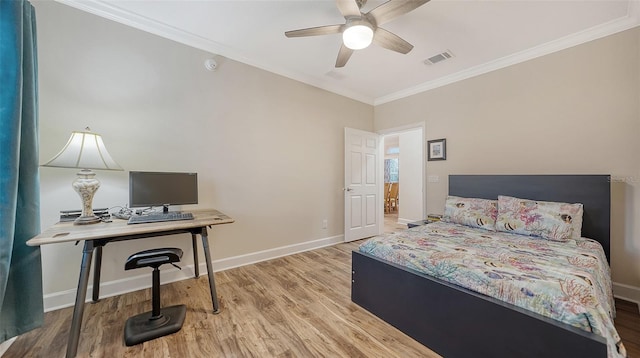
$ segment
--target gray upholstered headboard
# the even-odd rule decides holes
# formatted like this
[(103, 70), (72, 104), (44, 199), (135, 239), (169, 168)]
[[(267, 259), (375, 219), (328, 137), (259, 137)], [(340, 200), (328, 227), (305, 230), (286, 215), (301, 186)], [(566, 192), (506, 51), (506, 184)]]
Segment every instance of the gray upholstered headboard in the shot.
[(449, 175), (449, 195), (490, 199), (497, 199), (498, 195), (504, 195), (536, 200), (575, 203), (582, 203), (584, 207), (582, 236), (596, 240), (602, 244), (608, 260), (610, 261), (610, 207), (611, 203), (610, 184), (610, 175)]

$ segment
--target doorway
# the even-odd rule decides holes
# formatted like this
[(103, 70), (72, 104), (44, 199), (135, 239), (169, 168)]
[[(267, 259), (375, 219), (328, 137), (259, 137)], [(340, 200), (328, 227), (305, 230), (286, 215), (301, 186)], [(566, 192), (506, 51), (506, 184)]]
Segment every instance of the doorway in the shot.
[(424, 133), (423, 125), (413, 126), (414, 127), (394, 129), (382, 133), (384, 146), (384, 189), (383, 193), (384, 233), (398, 232), (407, 228), (406, 224), (410, 222), (424, 219), (425, 215), (424, 184)]

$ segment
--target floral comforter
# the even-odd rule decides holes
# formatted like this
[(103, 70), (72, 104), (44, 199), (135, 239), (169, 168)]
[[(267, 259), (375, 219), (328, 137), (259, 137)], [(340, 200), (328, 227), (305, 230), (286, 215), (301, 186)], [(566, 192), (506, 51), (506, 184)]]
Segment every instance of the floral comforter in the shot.
[(609, 268), (603, 249), (598, 242), (587, 238), (572, 239), (567, 242), (556, 242), (543, 239), (507, 233), (489, 231), (450, 223), (439, 222), (413, 228), (402, 232), (371, 238), (359, 247), (359, 251), (498, 299), (599, 335), (608, 339), (608, 357), (625, 357), (626, 353), (614, 326), (613, 319), (615, 312)]

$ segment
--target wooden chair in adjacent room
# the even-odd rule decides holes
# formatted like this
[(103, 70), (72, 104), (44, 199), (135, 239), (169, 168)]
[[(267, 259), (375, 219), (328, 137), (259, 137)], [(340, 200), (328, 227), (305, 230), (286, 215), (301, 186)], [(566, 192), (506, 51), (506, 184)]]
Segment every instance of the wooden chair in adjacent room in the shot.
[(399, 183), (391, 183), (390, 188), (388, 199), (389, 210), (392, 211), (397, 211), (398, 209), (399, 201), (398, 203), (399, 187)]
[(389, 182), (385, 182), (384, 185), (383, 194), (384, 208), (384, 212), (387, 213), (388, 213), (390, 209), (389, 202), (389, 198), (390, 184)]

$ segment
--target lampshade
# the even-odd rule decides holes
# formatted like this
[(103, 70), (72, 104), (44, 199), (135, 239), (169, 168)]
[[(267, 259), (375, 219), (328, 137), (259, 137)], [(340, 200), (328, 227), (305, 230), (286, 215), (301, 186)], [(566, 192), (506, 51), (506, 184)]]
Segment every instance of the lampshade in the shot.
[(97, 134), (89, 132), (90, 128), (86, 128), (87, 132), (72, 132), (71, 136), (67, 143), (58, 154), (42, 166), (50, 167), (77, 168), (81, 169), (76, 175), (76, 179), (73, 181), (72, 186), (82, 200), (82, 213), (73, 223), (77, 225), (93, 224), (101, 222), (101, 219), (94, 215), (92, 207), (93, 196), (100, 186), (99, 180), (95, 178), (95, 174), (91, 169), (112, 170), (123, 170), (111, 157), (107, 151), (101, 136)]
[(109, 154), (100, 135), (95, 133), (74, 131), (66, 144), (59, 153), (42, 166), (53, 167), (90, 169), (115, 170), (123, 170), (112, 158)]
[(360, 22), (351, 26), (347, 28), (343, 31), (343, 39), (344, 45), (350, 49), (354, 50), (358, 50), (363, 49), (369, 46), (372, 42), (374, 34), (372, 27), (368, 23), (364, 22)]

